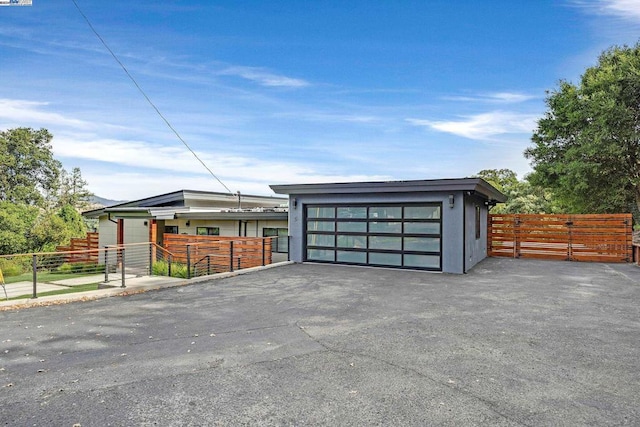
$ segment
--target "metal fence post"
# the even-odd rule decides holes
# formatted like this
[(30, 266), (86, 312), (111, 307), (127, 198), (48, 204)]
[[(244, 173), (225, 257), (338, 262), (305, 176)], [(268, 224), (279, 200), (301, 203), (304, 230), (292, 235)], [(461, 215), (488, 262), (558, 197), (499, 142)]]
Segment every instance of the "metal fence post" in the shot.
[(125, 247), (121, 248), (121, 287), (123, 288), (127, 287), (125, 285), (125, 265), (126, 267), (125, 258)]
[(149, 274), (151, 277), (153, 270), (153, 245), (152, 247), (153, 243), (151, 242), (149, 242)]
[(234, 271), (233, 254), (234, 250), (233, 252), (234, 242), (232, 241), (230, 241), (230, 246), (229, 244), (230, 252), (230, 272), (232, 272)]
[[(262, 243), (262, 266), (265, 266), (265, 254), (266, 238), (263, 238)], [(273, 243), (273, 240), (272, 241)]]
[(290, 256), (291, 241), (291, 237), (289, 234), (287, 237), (287, 261), (291, 261)]
[(172, 269), (172, 256), (170, 253), (168, 256), (168, 277), (171, 277)]
[(187, 243), (186, 248), (187, 254), (186, 252), (187, 260), (187, 279), (191, 279), (191, 245), (188, 244)]
[(211, 256), (209, 255), (207, 255), (207, 275), (210, 275), (211, 273)]
[(33, 293), (32, 298), (37, 298), (37, 261), (36, 254), (32, 254), (32, 267)]
[(109, 247), (105, 245), (105, 283), (108, 283), (109, 279), (109, 268), (108, 259)]

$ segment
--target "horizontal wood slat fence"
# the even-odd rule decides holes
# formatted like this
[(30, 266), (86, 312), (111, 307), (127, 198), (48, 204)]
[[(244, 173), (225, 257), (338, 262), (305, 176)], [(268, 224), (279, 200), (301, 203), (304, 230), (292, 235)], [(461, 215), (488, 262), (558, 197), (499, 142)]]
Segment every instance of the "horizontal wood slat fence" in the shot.
[(206, 269), (208, 274), (231, 271), (271, 264), (272, 260), (272, 238), (247, 237), (202, 236), (194, 235), (164, 234), (164, 248), (173, 254), (173, 261), (189, 264), (198, 269)]
[(531, 258), (577, 261), (610, 262), (632, 262), (632, 241), (633, 223), (631, 214), (550, 215), (544, 214), (490, 214), (488, 221), (488, 256), (500, 257)]
[(98, 263), (99, 233), (95, 232), (88, 232), (84, 238), (72, 238), (69, 245), (65, 246), (56, 246), (56, 252), (65, 252), (64, 261), (70, 263), (86, 262), (89, 263)]

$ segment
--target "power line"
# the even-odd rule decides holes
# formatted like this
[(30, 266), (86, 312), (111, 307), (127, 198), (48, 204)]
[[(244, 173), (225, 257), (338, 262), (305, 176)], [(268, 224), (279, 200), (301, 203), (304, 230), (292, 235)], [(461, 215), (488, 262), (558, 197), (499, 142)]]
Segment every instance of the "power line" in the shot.
[(88, 18), (83, 12), (75, 0), (71, 0), (92, 31), (115, 60), (147, 101), (165, 123), (173, 132), (182, 143), (202, 165), (230, 194), (235, 195), (221, 180), (204, 162), (191, 148), (178, 132), (165, 117), (141, 87), (125, 66), (107, 44), (94, 27)]

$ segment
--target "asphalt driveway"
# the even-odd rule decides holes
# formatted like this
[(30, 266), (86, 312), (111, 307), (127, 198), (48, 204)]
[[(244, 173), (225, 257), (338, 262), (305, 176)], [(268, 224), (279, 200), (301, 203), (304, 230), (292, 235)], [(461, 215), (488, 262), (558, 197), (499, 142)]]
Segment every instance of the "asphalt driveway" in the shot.
[(640, 268), (632, 265), (590, 264), (492, 258), (484, 261), (465, 276), (325, 265), (289, 265), (235, 277), (123, 297), (0, 313), (0, 424), (26, 426), (241, 425), (640, 425)]

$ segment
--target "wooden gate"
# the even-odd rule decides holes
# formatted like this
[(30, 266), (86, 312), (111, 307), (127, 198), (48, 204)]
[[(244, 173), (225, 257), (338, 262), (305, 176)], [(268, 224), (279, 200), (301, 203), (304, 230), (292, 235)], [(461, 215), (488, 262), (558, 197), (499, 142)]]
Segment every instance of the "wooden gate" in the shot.
[(633, 223), (631, 214), (558, 215), (536, 214), (490, 214), (488, 221), (488, 255), (497, 257), (534, 258), (576, 261), (617, 262), (632, 262), (632, 229)]

